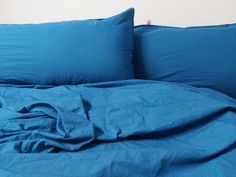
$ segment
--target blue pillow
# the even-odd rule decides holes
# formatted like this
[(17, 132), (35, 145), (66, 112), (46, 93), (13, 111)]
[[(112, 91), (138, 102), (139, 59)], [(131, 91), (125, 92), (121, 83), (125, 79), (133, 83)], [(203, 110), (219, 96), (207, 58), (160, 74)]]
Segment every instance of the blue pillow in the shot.
[(236, 98), (236, 24), (232, 24), (230, 25), (210, 26), (182, 28), (159, 26), (137, 26), (134, 31), (135, 51), (134, 61), (135, 67), (135, 74), (137, 78), (155, 80), (185, 83), (193, 86), (211, 88), (222, 92), (232, 97)]
[(131, 79), (134, 77), (132, 61), (133, 59), (133, 25), (134, 9), (130, 9), (118, 15), (105, 19), (73, 21), (51, 23), (39, 24), (25, 24), (21, 25), (17, 24), (9, 25), (6, 24), (0, 25), (0, 83), (15, 84), (23, 83), (24, 84), (41, 84), (49, 85), (76, 84), (117, 80)]

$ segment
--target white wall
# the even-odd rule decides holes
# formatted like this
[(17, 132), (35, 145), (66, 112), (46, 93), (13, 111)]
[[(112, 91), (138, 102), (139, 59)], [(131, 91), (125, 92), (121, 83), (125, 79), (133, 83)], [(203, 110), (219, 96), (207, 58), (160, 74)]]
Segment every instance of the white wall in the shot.
[(136, 10), (135, 23), (140, 24), (146, 23), (148, 19), (152, 20), (152, 24), (170, 25), (179, 26), (208, 25), (230, 23), (236, 23), (236, 0), (0, 0), (0, 23), (34, 23), (78, 19), (99, 18), (113, 15), (124, 10), (129, 7), (135, 7)]

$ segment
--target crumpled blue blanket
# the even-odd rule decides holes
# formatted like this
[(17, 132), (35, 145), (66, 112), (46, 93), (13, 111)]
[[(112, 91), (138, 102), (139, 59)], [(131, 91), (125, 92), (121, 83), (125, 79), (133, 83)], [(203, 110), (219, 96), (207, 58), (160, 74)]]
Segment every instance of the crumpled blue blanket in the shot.
[(216, 91), (192, 87), (181, 84), (154, 81), (134, 80), (129, 80), (72, 86), (67, 85), (55, 87), (45, 86), (0, 86), (0, 177), (132, 177), (191, 177), (236, 177), (236, 101), (229, 97)]

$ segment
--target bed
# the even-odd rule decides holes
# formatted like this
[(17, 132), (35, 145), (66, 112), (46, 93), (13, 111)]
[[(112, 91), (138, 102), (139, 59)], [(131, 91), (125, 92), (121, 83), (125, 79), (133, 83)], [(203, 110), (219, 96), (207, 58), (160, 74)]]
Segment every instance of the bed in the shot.
[[(61, 22), (64, 24), (43, 24), (39, 27), (26, 25), (27, 30), (12, 25), (0, 26), (0, 42), (0, 49), (0, 69), (0, 177), (124, 177), (128, 176), (143, 177), (187, 177), (191, 176), (204, 177), (234, 177), (236, 173), (236, 101), (233, 92), (235, 88), (232, 83), (226, 90), (227, 80), (224, 84), (225, 88), (211, 80), (212, 73), (203, 75), (210, 78), (209, 87), (201, 79), (201, 75), (193, 80), (182, 80), (178, 82), (178, 78), (183, 79), (182, 71), (159, 77), (156, 68), (152, 72), (153, 60), (143, 67), (142, 62), (134, 62), (136, 66), (135, 72), (141, 74), (132, 75), (133, 70), (132, 59), (133, 48), (132, 29), (133, 8), (121, 14), (104, 20), (71, 22)], [(81, 23), (99, 27), (103, 34), (105, 29), (98, 25), (115, 25), (118, 35), (114, 33), (106, 34), (104, 38), (99, 36), (99, 44), (94, 41), (81, 45), (70, 36), (60, 37), (68, 30), (75, 35), (73, 29)], [(75, 61), (78, 56), (86, 58), (87, 66), (75, 65)], [(138, 49), (144, 53), (135, 56), (136, 59), (143, 61), (147, 59), (144, 55), (149, 51)], [(235, 52), (227, 54), (228, 61), (232, 61), (229, 65), (235, 64)], [(136, 40), (134, 45), (137, 49), (142, 46), (139, 42), (144, 42), (148, 45), (149, 39)], [(45, 37), (55, 40), (42, 46), (41, 40)], [(233, 52), (235, 47), (235, 38), (225, 38), (232, 43), (231, 47)], [(164, 29), (168, 32), (176, 28), (162, 27), (154, 27), (159, 31)], [(87, 63), (91, 58), (98, 62), (102, 60), (97, 55), (103, 56), (102, 63)], [(165, 67), (159, 61), (160, 71), (166, 73)], [(80, 47), (78, 52), (71, 47), (70, 43)], [(104, 45), (113, 40), (106, 35), (116, 38), (109, 46)], [(73, 26), (60, 32), (61, 26)], [(49, 30), (51, 25), (54, 32), (45, 33), (44, 29)], [(97, 35), (78, 32), (84, 36), (93, 36)], [(152, 28), (148, 35), (141, 33), (144, 37), (154, 33)], [(102, 54), (107, 50), (107, 46), (112, 53)], [(235, 37), (235, 27), (230, 33)], [(90, 47), (89, 54), (83, 47)], [(32, 39), (36, 39), (41, 42), (32, 43)], [(63, 56), (69, 56), (65, 63)], [(118, 50), (113, 58), (114, 49)], [(44, 59), (46, 49), (48, 57)], [(174, 59), (179, 59), (174, 52)], [(83, 30), (89, 31), (87, 25)], [(24, 40), (15, 37), (23, 36)], [(117, 40), (121, 35), (124, 39)], [(95, 56), (92, 51), (96, 48)], [(103, 44), (100, 40), (107, 40)], [(108, 70), (113, 66), (115, 70)], [(41, 68), (40, 72), (34, 68)], [(119, 31), (117, 26), (122, 25)], [(63, 46), (60, 40), (65, 41)], [(28, 36), (30, 30), (34, 31)], [(230, 72), (235, 73), (234, 68)], [(176, 76), (174, 82), (172, 76)], [(197, 80), (198, 82), (187, 82)], [(166, 49), (170, 49), (167, 45)]]

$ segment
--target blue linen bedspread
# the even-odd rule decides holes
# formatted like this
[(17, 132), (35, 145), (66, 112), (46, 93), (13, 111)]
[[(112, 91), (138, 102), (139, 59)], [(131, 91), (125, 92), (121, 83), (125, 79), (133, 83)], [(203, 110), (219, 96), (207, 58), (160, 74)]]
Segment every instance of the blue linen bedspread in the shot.
[(0, 86), (0, 177), (136, 177), (236, 177), (236, 101), (228, 96), (212, 90), (192, 87), (181, 84), (154, 81), (134, 80), (110, 82), (73, 86), (68, 85), (55, 87), (29, 86)]

